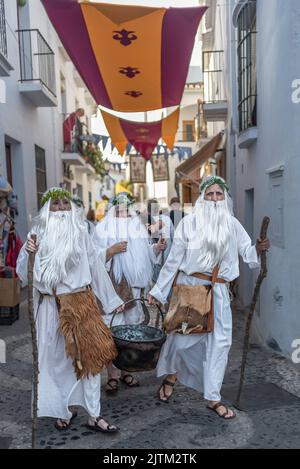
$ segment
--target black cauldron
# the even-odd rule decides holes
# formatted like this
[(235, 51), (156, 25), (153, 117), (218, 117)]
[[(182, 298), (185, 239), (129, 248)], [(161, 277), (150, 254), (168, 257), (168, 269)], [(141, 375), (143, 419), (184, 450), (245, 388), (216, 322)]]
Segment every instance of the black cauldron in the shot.
[[(145, 317), (143, 323), (136, 325), (126, 325), (112, 326), (115, 315), (114, 313), (111, 323), (111, 332), (117, 348), (118, 355), (113, 362), (118, 369), (130, 372), (134, 372), (149, 371), (155, 369), (160, 353), (161, 348), (166, 339), (166, 335), (163, 330), (157, 327), (149, 326), (150, 316), (145, 299), (139, 299), (131, 300), (125, 304), (132, 302), (141, 301)], [(156, 305), (158, 309), (158, 313), (161, 317), (163, 322), (164, 316), (160, 308)], [(155, 324), (158, 326), (159, 320), (159, 315)]]

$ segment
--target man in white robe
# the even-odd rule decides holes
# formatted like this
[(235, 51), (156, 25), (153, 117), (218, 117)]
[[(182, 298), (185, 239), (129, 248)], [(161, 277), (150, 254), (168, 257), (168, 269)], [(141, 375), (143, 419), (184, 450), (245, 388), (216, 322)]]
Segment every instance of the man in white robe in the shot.
[(122, 308), (123, 301), (117, 296), (99, 253), (87, 231), (85, 224), (76, 207), (71, 201), (71, 195), (62, 188), (52, 188), (42, 198), (43, 206), (30, 231), (38, 236), (36, 244), (29, 236), (19, 255), (17, 263), (17, 275), (26, 286), (29, 252), (35, 252), (35, 259), (33, 276), (34, 296), (34, 308), (37, 332), (39, 364), (38, 417), (53, 417), (57, 419), (55, 426), (59, 430), (67, 429), (75, 415), (70, 412), (69, 406), (82, 406), (88, 414), (88, 427), (97, 431), (113, 433), (119, 430), (115, 425), (111, 425), (101, 416), (100, 393), (100, 374), (77, 380), (71, 358), (66, 356), (64, 336), (59, 328), (59, 318), (54, 294), (59, 295), (75, 293), (85, 290), (89, 285), (101, 303), (106, 314)]
[(165, 303), (176, 275), (179, 270), (177, 284), (192, 285), (208, 285), (212, 282), (193, 277), (192, 274), (199, 273), (211, 277), (215, 266), (219, 266), (218, 278), (213, 288), (214, 300), (214, 329), (212, 333), (187, 335), (176, 333), (169, 334), (161, 352), (157, 368), (157, 376), (167, 376), (160, 387), (159, 396), (161, 401), (167, 402), (172, 394), (176, 380), (204, 394), (204, 398), (208, 401), (208, 407), (216, 412), (221, 417), (229, 419), (236, 415), (222, 403), (220, 393), (232, 340), (232, 322), (228, 284), (239, 276), (239, 256), (252, 268), (260, 267), (259, 252), (269, 249), (269, 241), (258, 240), (255, 246), (251, 246), (251, 240), (242, 226), (232, 214), (232, 204), (225, 181), (217, 177), (207, 177), (200, 186), (200, 196), (196, 203), (193, 213), (187, 216), (181, 221), (176, 230), (172, 248), (167, 260), (161, 271), (156, 284), (150, 292), (149, 299), (150, 303)]
[[(151, 283), (153, 270), (153, 266), (160, 261), (160, 254), (166, 247), (166, 242), (161, 239), (156, 244), (150, 245), (147, 231), (133, 207), (134, 201), (125, 193), (120, 193), (115, 197), (113, 206), (109, 211), (105, 218), (97, 225), (96, 232), (98, 239), (98, 245), (107, 250), (107, 270), (113, 274), (116, 284), (119, 284), (124, 277), (132, 291), (133, 298), (141, 298), (142, 290), (145, 289), (149, 290)], [(128, 310), (115, 316), (113, 325), (130, 324), (138, 324), (141, 320), (143, 314), (143, 310), (140, 302), (137, 302), (135, 306)], [(117, 392), (119, 371), (111, 365), (108, 369), (108, 380), (106, 388), (107, 393), (111, 394)], [(139, 381), (130, 374), (121, 372), (121, 380), (129, 387), (139, 386)], [(107, 315), (106, 320), (110, 322), (111, 317)]]

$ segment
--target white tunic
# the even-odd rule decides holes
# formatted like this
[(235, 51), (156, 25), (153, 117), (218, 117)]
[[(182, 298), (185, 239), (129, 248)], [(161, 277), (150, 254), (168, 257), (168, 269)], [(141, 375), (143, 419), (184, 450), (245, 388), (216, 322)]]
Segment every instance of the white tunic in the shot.
[[(215, 319), (214, 332), (207, 334), (195, 334), (187, 336), (175, 333), (169, 335), (162, 349), (157, 368), (157, 376), (177, 373), (177, 379), (183, 384), (203, 393), (206, 400), (217, 401), (221, 400), (220, 392), (226, 368), (232, 337), (232, 322), (229, 295), (227, 285), (216, 283), (214, 287), (214, 311)], [(198, 262), (200, 251), (193, 248), (193, 238), (195, 223), (195, 215), (191, 214), (185, 217), (177, 227), (171, 251), (156, 284), (149, 293), (162, 303), (165, 303), (178, 270), (182, 272), (178, 277), (177, 283), (192, 285), (208, 284), (208, 282), (190, 276), (196, 272), (211, 275), (212, 271), (205, 271), (205, 267)], [(221, 264), (218, 276), (230, 282), (239, 276), (239, 253), (246, 264), (247, 262), (252, 269), (260, 266), (255, 246), (251, 246), (251, 239), (237, 219), (233, 218), (232, 232), (228, 251)]]
[[(127, 251), (122, 253), (116, 254), (106, 265), (108, 272), (112, 267), (116, 280), (123, 275), (124, 275), (129, 285), (131, 286), (134, 298), (141, 298), (141, 289), (149, 289), (152, 277), (153, 265), (161, 261), (161, 256), (156, 256), (154, 250), (154, 245), (149, 245), (148, 235), (146, 229), (141, 224), (139, 217), (135, 216), (131, 217), (117, 217), (108, 215), (96, 226), (96, 232), (98, 239), (97, 245), (106, 250), (115, 244), (123, 241), (127, 241)], [(136, 324), (140, 322), (143, 311), (139, 301), (135, 307), (123, 313), (117, 314), (112, 325), (131, 324)], [(108, 325), (112, 317), (106, 317), (105, 320)]]
[[(71, 405), (83, 406), (91, 417), (96, 417), (100, 415), (100, 374), (86, 379), (77, 380), (71, 359), (66, 357), (64, 339), (59, 329), (57, 309), (54, 296), (45, 296), (39, 306), (40, 293), (52, 295), (51, 291), (47, 290), (41, 279), (40, 259), (37, 251), (34, 267), (34, 307), (38, 340), (39, 365), (38, 410), (38, 416), (68, 419), (72, 416), (68, 408)], [(83, 250), (79, 264), (70, 268), (66, 280), (57, 286), (57, 294), (75, 292), (85, 286), (91, 285), (94, 292), (101, 302), (106, 313), (110, 313), (121, 305), (122, 301), (116, 294), (101, 258), (102, 253), (98, 253), (87, 232), (83, 240)], [(28, 254), (24, 246), (19, 255), (17, 263), (17, 273), (24, 285), (27, 283), (27, 274)]]

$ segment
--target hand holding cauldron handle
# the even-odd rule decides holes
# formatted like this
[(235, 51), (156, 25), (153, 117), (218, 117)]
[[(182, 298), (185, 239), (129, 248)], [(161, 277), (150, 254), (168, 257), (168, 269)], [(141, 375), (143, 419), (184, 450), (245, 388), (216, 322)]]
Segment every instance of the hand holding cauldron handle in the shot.
[[(35, 252), (29, 252), (28, 269), (28, 306), (29, 320), (31, 329), (32, 343), (33, 365), (33, 383), (32, 424), (32, 447), (34, 450), (35, 445), (37, 425), (38, 393), (38, 377), (39, 373), (38, 362), (38, 357), (37, 336), (35, 324), (33, 301), (33, 274), (35, 258)], [(31, 234), (30, 238), (36, 244), (37, 238), (35, 234)]]
[[(145, 320), (140, 324), (143, 325), (148, 325), (150, 321), (150, 315), (148, 310), (146, 306), (146, 303), (150, 303), (144, 298), (138, 298), (134, 299), (131, 299), (123, 304), (126, 306), (131, 303), (139, 301), (142, 303), (144, 315), (145, 315)], [(162, 319), (162, 324), (164, 320), (164, 315), (159, 305), (156, 305), (157, 308), (160, 314)], [(117, 311), (115, 311), (114, 313), (113, 311), (112, 318), (110, 324), (110, 329), (112, 328), (113, 322), (115, 317), (117, 313)]]
[[(250, 336), (251, 324), (260, 290), (261, 285), (264, 279), (267, 275), (267, 255), (265, 250), (260, 253), (261, 261), (261, 268), (260, 273), (257, 279), (251, 303), (247, 320), (245, 333), (243, 353), (242, 361), (241, 365), (240, 382), (235, 404), (235, 407), (241, 410), (240, 405), (240, 399), (242, 391), (244, 380), (245, 371), (247, 356), (249, 348)], [(267, 237), (267, 232), (270, 221), (270, 217), (264, 217), (262, 223), (260, 233), (260, 238), (263, 242)]]

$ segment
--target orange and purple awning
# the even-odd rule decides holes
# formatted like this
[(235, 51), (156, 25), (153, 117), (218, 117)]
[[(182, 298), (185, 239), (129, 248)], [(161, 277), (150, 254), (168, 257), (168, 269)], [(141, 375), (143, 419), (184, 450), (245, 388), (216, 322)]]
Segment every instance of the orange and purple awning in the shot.
[(117, 149), (121, 156), (125, 151), (128, 143), (134, 146), (137, 152), (141, 154), (147, 160), (151, 158), (153, 151), (161, 138), (162, 138), (170, 150), (173, 150), (178, 125), (179, 115), (179, 107), (178, 109), (162, 120), (148, 123), (142, 122), (134, 122), (119, 118), (103, 111), (101, 111), (106, 127), (111, 138), (112, 142)]
[(197, 30), (201, 19), (207, 8), (203, 7), (177, 8), (165, 8), (94, 3), (75, 0), (42, 0), (49, 17), (70, 57), (96, 102), (107, 108), (122, 112), (138, 112), (180, 105)]

